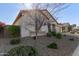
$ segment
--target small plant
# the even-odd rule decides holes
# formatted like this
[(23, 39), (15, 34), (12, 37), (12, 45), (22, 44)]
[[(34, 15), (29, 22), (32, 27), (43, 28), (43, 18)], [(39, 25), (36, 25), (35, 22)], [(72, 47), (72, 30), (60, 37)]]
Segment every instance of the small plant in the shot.
[(67, 35), (64, 34), (63, 36), (65, 37)]
[(71, 41), (74, 41), (73, 37), (72, 39), (68, 39)]
[(37, 53), (36, 49), (31, 46), (18, 46), (20, 47), (16, 47), (12, 48), (9, 52), (8, 50), (7, 56), (36, 56), (37, 54)]
[(57, 49), (58, 47), (56, 43), (52, 43), (47, 46), (48, 48)]
[(34, 36), (33, 39), (36, 40), (36, 36)]
[(56, 36), (56, 32), (52, 32), (50, 33), (54, 36)]
[(61, 39), (62, 37), (61, 33), (57, 33), (56, 36), (56, 38)]
[(59, 39), (60, 39), (62, 38), (62, 34), (60, 33), (52, 32), (48, 32), (47, 35), (47, 37), (49, 37), (53, 36)]
[(20, 43), (20, 39), (12, 39), (10, 42), (10, 44), (14, 45), (15, 44), (19, 44)]

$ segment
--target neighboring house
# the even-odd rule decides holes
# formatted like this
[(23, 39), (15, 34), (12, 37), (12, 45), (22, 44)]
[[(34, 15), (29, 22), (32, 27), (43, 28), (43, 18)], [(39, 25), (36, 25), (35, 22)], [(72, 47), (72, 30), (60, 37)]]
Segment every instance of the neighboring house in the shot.
[(73, 27), (72, 31), (69, 33), (75, 34), (79, 34), (79, 26), (75, 27)]
[(59, 32), (65, 33), (70, 32), (72, 29), (70, 24), (68, 23), (59, 23), (59, 24), (61, 31)]
[[(44, 20), (44, 22), (40, 30), (39, 31), (38, 35), (44, 35), (48, 32), (49, 28), (50, 28), (51, 32), (52, 31), (60, 32), (58, 23), (54, 18), (46, 9), (42, 10), (35, 9), (33, 10), (21, 10), (18, 15), (14, 22), (13, 21), (13, 25), (17, 25), (20, 26), (21, 30), (21, 35), (22, 37), (31, 36), (35, 36), (35, 25), (34, 20), (35, 18), (33, 17), (36, 17), (40, 19), (40, 21), (39, 22), (43, 20)], [(50, 26), (48, 29), (48, 22), (50, 25)], [(34, 14), (37, 13), (36, 15)]]
[(75, 24), (70, 25), (69, 23), (59, 23), (59, 26), (61, 27), (58, 27), (62, 30), (59, 32), (65, 33), (78, 34), (79, 34), (79, 26), (75, 26), (77, 25)]

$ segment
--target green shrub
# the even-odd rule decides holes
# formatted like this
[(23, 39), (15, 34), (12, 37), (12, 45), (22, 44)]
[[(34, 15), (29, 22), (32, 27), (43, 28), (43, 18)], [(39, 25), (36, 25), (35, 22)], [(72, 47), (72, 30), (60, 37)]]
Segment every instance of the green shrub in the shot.
[(35, 40), (36, 40), (36, 36), (31, 37)]
[(20, 35), (20, 27), (18, 26), (7, 26), (7, 29), (10, 33), (12, 38), (13, 37), (19, 37)]
[(68, 39), (71, 41), (74, 41), (73, 37), (72, 39)]
[(65, 37), (67, 35), (64, 34), (63, 36)]
[(0, 26), (0, 31), (1, 33), (4, 29), (4, 27)]
[(48, 37), (55, 36), (56, 36), (56, 32), (48, 32), (47, 35)]
[(52, 32), (48, 32), (47, 35), (47, 37), (49, 37), (53, 36), (59, 39), (60, 39), (62, 38), (62, 34), (60, 33)]
[(20, 46), (18, 47), (13, 48), (9, 51), (8, 51), (7, 55), (10, 56), (36, 56), (37, 54), (37, 53), (36, 49), (31, 46)]
[(58, 48), (56, 43), (52, 43), (47, 46), (48, 48), (57, 49)]
[(19, 44), (20, 43), (20, 39), (12, 39), (10, 42), (10, 44), (14, 45), (15, 44)]
[(62, 37), (61, 33), (57, 33), (56, 36), (56, 38), (61, 39)]
[(56, 32), (52, 32), (50, 33), (54, 36), (56, 36)]

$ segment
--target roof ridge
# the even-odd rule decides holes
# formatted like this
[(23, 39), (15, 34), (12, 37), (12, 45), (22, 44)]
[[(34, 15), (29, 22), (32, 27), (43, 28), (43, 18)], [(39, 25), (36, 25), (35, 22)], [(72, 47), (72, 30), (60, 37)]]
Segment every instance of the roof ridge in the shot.
[(32, 11), (37, 10), (37, 11), (41, 10), (42, 11), (46, 11), (48, 9), (28, 9), (24, 10), (19, 10), (22, 11)]

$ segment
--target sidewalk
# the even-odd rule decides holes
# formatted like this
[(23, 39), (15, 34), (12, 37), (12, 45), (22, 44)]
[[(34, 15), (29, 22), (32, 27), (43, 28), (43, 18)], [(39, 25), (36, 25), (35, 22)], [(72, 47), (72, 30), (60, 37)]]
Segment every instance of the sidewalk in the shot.
[(79, 46), (78, 46), (72, 55), (73, 56), (79, 56)]

